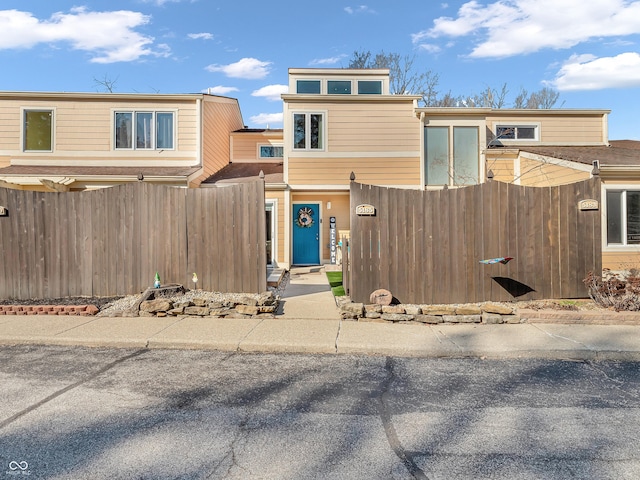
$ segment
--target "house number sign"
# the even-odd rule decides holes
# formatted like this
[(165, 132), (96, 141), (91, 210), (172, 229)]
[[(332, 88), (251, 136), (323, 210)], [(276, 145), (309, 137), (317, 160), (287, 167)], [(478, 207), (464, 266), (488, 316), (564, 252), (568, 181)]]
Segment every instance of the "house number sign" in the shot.
[(0, 206), (0, 216), (8, 216), (8, 211), (6, 207), (2, 206)]
[(376, 210), (374, 206), (369, 204), (361, 204), (356, 207), (356, 215), (361, 216), (375, 216)]
[(599, 208), (599, 203), (597, 200), (591, 199), (586, 199), (579, 202), (579, 210), (583, 211), (588, 210), (598, 210)]

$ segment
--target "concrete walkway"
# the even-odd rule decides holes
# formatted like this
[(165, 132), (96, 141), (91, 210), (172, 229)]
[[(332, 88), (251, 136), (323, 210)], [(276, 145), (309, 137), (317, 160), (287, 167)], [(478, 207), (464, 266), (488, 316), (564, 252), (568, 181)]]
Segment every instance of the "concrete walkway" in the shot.
[(240, 319), (181, 317), (149, 318), (142, 317), (124, 318), (36, 315), (0, 315), (0, 344), (8, 345), (23, 344), (76, 345), (98, 347), (211, 349), (244, 352), (280, 352), (384, 355), (429, 357), (534, 358), (589, 360), (627, 360), (640, 361), (640, 325), (597, 325), (526, 323), (510, 325), (460, 324), (424, 325), (358, 322), (341, 320), (323, 268), (292, 269), (289, 285), (283, 295), (282, 314), (273, 319)]

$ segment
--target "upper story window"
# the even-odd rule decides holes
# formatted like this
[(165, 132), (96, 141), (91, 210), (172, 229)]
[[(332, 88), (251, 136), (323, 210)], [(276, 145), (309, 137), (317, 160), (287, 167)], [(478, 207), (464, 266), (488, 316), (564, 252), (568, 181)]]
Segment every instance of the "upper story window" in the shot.
[(621, 246), (632, 245), (640, 245), (640, 190), (606, 190), (606, 213), (607, 217), (606, 234), (606, 242), (608, 246), (615, 245)]
[(346, 81), (329, 80), (327, 83), (327, 94), (351, 94), (351, 81), (348, 80)]
[(436, 126), (434, 127), (425, 127), (424, 150), (426, 181), (426, 185), (471, 185), (479, 183), (479, 127), (463, 126)]
[(382, 94), (382, 81), (368, 81), (358, 80), (358, 94), (378, 94), (378, 95)]
[(175, 144), (174, 133), (174, 112), (125, 111), (115, 112), (115, 149), (173, 149)]
[(23, 137), (23, 151), (52, 151), (53, 141), (53, 110), (49, 109), (31, 109), (24, 110)]
[(496, 140), (531, 140), (538, 141), (538, 125), (496, 125)]
[(274, 158), (283, 158), (283, 146), (273, 145), (259, 145), (259, 156), (261, 159)]
[(295, 113), (293, 116), (293, 150), (322, 150), (324, 147), (324, 114), (320, 113)]
[(321, 94), (321, 84), (320, 80), (297, 80), (296, 85), (296, 92), (300, 94)]

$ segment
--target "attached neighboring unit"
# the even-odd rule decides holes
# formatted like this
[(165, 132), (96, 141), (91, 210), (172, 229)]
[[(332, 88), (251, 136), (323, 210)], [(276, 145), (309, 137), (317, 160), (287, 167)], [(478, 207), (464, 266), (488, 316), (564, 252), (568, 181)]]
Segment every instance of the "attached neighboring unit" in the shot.
[(0, 167), (0, 185), (16, 188), (50, 191), (84, 190), (140, 180), (186, 187), (196, 187), (207, 177), (229, 162), (229, 133), (243, 126), (237, 99), (200, 94), (152, 94), (0, 92)]

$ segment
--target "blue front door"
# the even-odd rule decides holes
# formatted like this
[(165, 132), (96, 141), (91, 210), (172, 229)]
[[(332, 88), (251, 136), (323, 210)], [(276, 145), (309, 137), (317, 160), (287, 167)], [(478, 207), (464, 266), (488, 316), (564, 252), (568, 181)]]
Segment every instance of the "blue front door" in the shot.
[(320, 262), (319, 241), (320, 225), (319, 204), (295, 204), (293, 208), (293, 264), (298, 265), (318, 265)]

